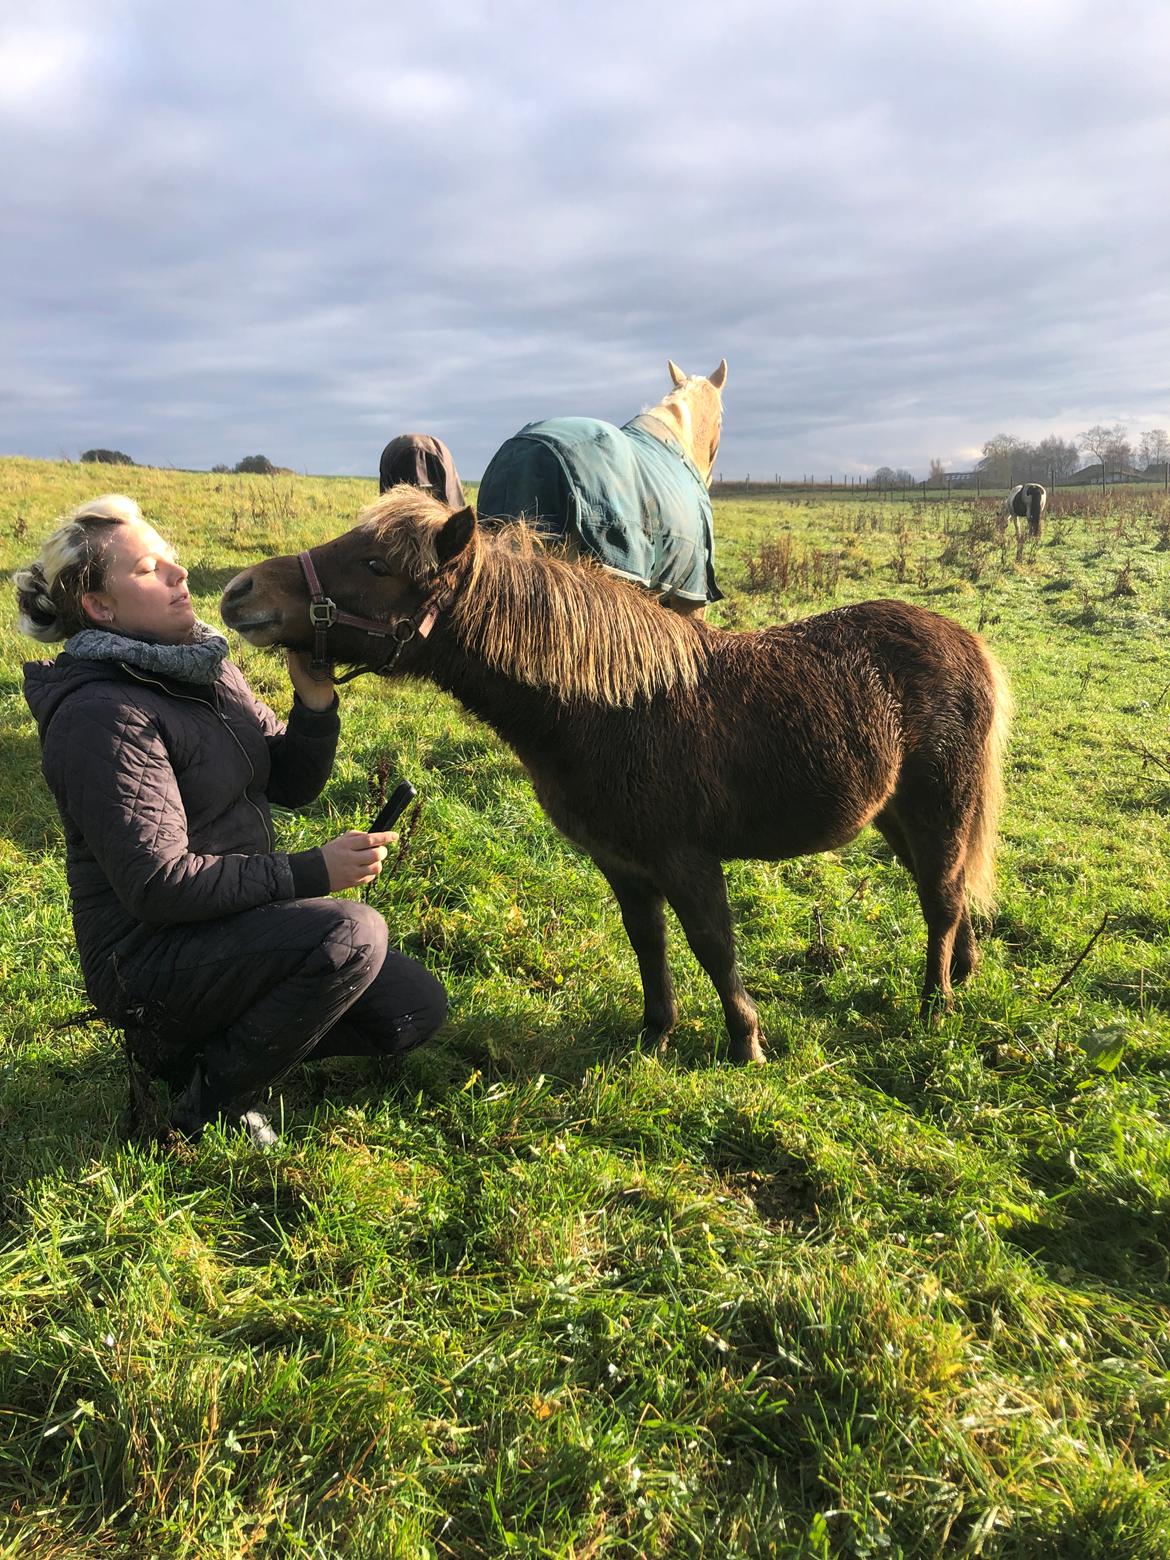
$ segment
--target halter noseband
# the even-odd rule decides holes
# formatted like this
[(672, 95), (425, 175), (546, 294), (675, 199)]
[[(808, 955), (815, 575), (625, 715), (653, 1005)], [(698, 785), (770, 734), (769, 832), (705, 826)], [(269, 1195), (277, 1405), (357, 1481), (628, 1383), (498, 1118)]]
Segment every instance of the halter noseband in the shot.
[(415, 637), (427, 638), (434, 627), (448, 588), (444, 582), (437, 585), (410, 616), (389, 622), (361, 617), (343, 610), (324, 592), (312, 558), (311, 549), (299, 553), (299, 561), (310, 596), (309, 620), (314, 632), (314, 648), (310, 666), (311, 675), (322, 681), (330, 674), (332, 664), (327, 653), (328, 630), (335, 624), (357, 628), (373, 638), (389, 642), (387, 652), (379, 663), (357, 666), (344, 675), (332, 679), (337, 683), (344, 683), (367, 672), (384, 675), (389, 672), (405, 644)]

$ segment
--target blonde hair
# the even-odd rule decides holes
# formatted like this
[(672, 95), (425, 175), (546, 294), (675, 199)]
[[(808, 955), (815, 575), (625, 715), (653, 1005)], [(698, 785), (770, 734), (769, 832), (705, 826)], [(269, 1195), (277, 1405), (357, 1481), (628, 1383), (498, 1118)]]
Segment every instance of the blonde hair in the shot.
[(104, 587), (106, 554), (115, 527), (142, 522), (143, 517), (137, 504), (125, 495), (110, 494), (88, 501), (61, 519), (56, 529), (44, 541), (40, 558), (12, 575), (18, 598), (18, 628), (24, 633), (43, 642), (58, 641), (94, 624), (81, 604), (83, 595)]

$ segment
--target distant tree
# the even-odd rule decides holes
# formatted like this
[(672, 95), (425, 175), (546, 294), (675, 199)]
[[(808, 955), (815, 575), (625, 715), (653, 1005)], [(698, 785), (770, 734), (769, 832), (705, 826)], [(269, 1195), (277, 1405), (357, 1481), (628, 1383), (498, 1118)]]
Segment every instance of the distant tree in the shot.
[(927, 481), (930, 486), (942, 486), (945, 480), (946, 470), (944, 463), (940, 460), (931, 458), (929, 474)]
[(894, 469), (888, 466), (882, 466), (876, 471), (871, 479), (872, 485), (880, 489), (889, 489), (913, 486), (915, 482), (913, 475), (907, 470), (903, 468)]
[(84, 463), (98, 463), (116, 465), (134, 466), (136, 462), (128, 455), (116, 450), (99, 448), (87, 450), (81, 454), (80, 461)]
[(1140, 456), (1145, 469), (1164, 465), (1170, 457), (1170, 436), (1165, 429), (1153, 429), (1141, 435), (1139, 443)]
[(1081, 447), (1096, 457), (1101, 467), (1101, 484), (1104, 491), (1107, 485), (1107, 472), (1109, 465), (1128, 464), (1125, 460), (1120, 462), (1117, 457), (1123, 453), (1131, 458), (1132, 454), (1127, 438), (1127, 430), (1124, 425), (1116, 424), (1111, 426), (1095, 425), (1078, 436)]
[(210, 469), (212, 474), (231, 474), (231, 468), (226, 464), (221, 463), (215, 465)]
[(1079, 453), (1076, 445), (1057, 436), (1048, 436), (1035, 446), (1038, 468), (1032, 479), (1042, 482), (1056, 482), (1071, 477), (1078, 468)]
[(275, 474), (277, 470), (276, 466), (264, 455), (246, 456), (233, 467), (235, 473), (270, 475)]
[(1133, 447), (1127, 436), (1127, 430), (1119, 425), (1114, 431), (1114, 435), (1108, 447), (1107, 458), (1112, 469), (1120, 476), (1133, 472), (1136, 457)]
[(1076, 445), (1052, 434), (1036, 444), (1002, 432), (984, 444), (982, 457), (977, 464), (978, 474), (991, 486), (1011, 487), (1024, 482), (1050, 483), (1071, 477), (1077, 469), (1078, 453)]
[(984, 444), (982, 456), (977, 469), (990, 486), (1008, 487), (1023, 479), (1018, 473), (1027, 466), (1029, 447), (1021, 440), (1013, 436), (1000, 433)]

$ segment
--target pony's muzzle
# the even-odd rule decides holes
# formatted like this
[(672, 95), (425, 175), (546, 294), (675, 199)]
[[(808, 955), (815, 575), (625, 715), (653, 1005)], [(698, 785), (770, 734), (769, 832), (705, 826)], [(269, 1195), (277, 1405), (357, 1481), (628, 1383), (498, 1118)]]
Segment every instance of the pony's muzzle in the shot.
[(226, 606), (236, 603), (251, 592), (254, 587), (254, 582), (250, 572), (244, 572), (229, 581), (222, 594), (221, 605)]
[(229, 581), (222, 594), (220, 602), (220, 614), (225, 624), (254, 643), (268, 642), (274, 630), (278, 629), (281, 622), (281, 613), (272, 607), (257, 603), (253, 598), (255, 583), (251, 571), (245, 571)]

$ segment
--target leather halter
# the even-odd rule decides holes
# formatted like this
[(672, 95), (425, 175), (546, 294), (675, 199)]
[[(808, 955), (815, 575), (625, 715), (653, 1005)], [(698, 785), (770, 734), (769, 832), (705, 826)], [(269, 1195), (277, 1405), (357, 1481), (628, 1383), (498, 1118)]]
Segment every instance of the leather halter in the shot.
[(344, 611), (324, 592), (312, 558), (311, 549), (299, 553), (299, 561), (310, 596), (309, 620), (314, 632), (314, 648), (310, 666), (310, 673), (320, 681), (331, 676), (332, 663), (328, 655), (328, 631), (335, 624), (359, 629), (371, 637), (387, 643), (386, 653), (378, 664), (359, 665), (344, 675), (331, 678), (337, 683), (343, 683), (367, 672), (383, 675), (388, 673), (404, 646), (415, 637), (426, 639), (432, 630), (445, 599), (447, 587), (440, 582), (412, 614), (389, 622), (363, 617)]

